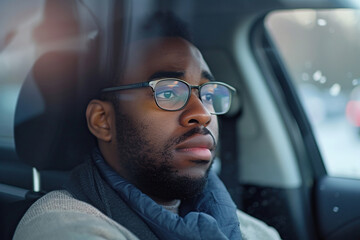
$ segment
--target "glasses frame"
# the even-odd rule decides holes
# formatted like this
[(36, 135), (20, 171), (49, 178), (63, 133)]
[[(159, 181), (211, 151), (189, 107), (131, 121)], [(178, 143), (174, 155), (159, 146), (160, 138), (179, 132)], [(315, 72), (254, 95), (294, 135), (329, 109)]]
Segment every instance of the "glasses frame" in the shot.
[(218, 113), (209, 113), (215, 115), (219, 115), (224, 114), (229, 111), (231, 105), (232, 97), (232, 92), (236, 92), (235, 88), (227, 84), (222, 82), (212, 81), (205, 83), (201, 85), (191, 85), (185, 81), (182, 80), (177, 78), (160, 78), (162, 79), (151, 80), (151, 81), (132, 84), (125, 85), (106, 88), (102, 89), (100, 93), (106, 93), (124, 90), (127, 90), (147, 87), (151, 87), (153, 93), (155, 92), (155, 88), (158, 83), (166, 80), (179, 81), (183, 83), (188, 87), (189, 93), (188, 97), (186, 101), (182, 107), (174, 110), (165, 109), (160, 106), (159, 105), (155, 95), (154, 94), (154, 99), (158, 107), (163, 110), (168, 111), (177, 111), (181, 110), (186, 107), (187, 104), (191, 96), (191, 92), (193, 88), (198, 90), (198, 96), (201, 102), (203, 103), (200, 95), (201, 88), (209, 84), (218, 84), (226, 87), (230, 90), (230, 102), (229, 107), (226, 111)]

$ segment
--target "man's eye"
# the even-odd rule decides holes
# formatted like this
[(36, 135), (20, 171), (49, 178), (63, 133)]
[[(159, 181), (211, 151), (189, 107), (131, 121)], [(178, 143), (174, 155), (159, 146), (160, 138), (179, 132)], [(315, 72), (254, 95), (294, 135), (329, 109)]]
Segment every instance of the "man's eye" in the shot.
[(165, 91), (161, 92), (156, 95), (157, 98), (163, 100), (169, 100), (175, 97), (176, 97), (174, 93), (175, 92), (168, 90), (170, 91)]
[(212, 102), (213, 98), (213, 94), (209, 93), (205, 94), (202, 96), (202, 101), (211, 102)]

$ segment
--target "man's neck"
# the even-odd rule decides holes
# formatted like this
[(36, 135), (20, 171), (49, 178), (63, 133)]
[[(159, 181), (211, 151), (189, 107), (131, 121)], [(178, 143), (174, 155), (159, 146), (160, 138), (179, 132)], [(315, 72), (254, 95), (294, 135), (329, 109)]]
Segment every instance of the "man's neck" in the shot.
[(148, 196), (158, 204), (164, 206), (169, 206), (173, 205), (179, 201), (178, 199), (168, 200), (161, 199), (157, 197), (148, 195)]
[(179, 210), (179, 208), (181, 201), (179, 200), (174, 200), (170, 203), (172, 204), (170, 206), (168, 201), (166, 204), (162, 204), (158, 203), (158, 204), (162, 205), (165, 209), (172, 212), (176, 214), (178, 214)]

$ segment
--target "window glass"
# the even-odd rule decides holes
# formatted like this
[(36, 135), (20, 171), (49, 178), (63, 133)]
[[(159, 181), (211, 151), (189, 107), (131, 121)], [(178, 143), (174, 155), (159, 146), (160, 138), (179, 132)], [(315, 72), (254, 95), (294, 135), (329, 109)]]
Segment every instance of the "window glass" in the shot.
[(16, 4), (12, 1), (5, 1), (1, 3), (0, 12), (0, 110), (2, 114), (0, 118), (0, 147), (14, 148), (13, 135), (13, 126), (16, 102), (21, 86), (33, 63), (36, 56), (36, 48), (33, 42), (31, 31), (38, 25), (42, 18), (43, 1), (38, 0), (30, 2), (25, 2), (21, 4)]
[[(52, 1), (38, 0), (22, 2), (7, 0), (1, 2), (0, 7), (0, 110), (2, 114), (0, 118), (0, 148), (15, 149), (14, 134), (14, 125), (21, 125), (53, 109), (52, 103), (61, 103), (50, 99), (57, 92), (61, 101), (61, 89), (66, 89), (74, 78), (65, 77), (67, 73), (74, 76), (81, 71), (80, 67), (85, 65), (84, 61), (77, 65), (77, 61), (90, 58), (86, 56), (93, 45), (99, 34), (100, 21), (96, 22), (92, 9), (96, 8), (99, 19), (103, 19), (107, 9), (112, 2), (84, 4), (80, 1)], [(20, 95), (27, 101), (20, 101), (21, 105), (19, 113), (15, 117)], [(26, 91), (21, 92), (24, 84)]]
[(296, 88), (303, 106), (311, 124), (328, 174), (334, 176), (360, 178), (360, 66), (360, 11), (351, 9), (315, 10), (308, 9), (304, 10), (279, 11), (271, 13), (266, 20), (266, 27), (281, 57)]

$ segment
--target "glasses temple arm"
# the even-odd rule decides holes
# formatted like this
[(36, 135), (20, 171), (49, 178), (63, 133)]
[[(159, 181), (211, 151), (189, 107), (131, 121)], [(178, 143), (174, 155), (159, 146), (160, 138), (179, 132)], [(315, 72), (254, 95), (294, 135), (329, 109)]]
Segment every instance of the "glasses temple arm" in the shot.
[(134, 89), (139, 88), (148, 87), (149, 85), (149, 83), (148, 82), (144, 82), (142, 83), (138, 83), (126, 85), (120, 86), (111, 87), (102, 89), (101, 91), (102, 93), (106, 92), (110, 92), (122, 90)]

